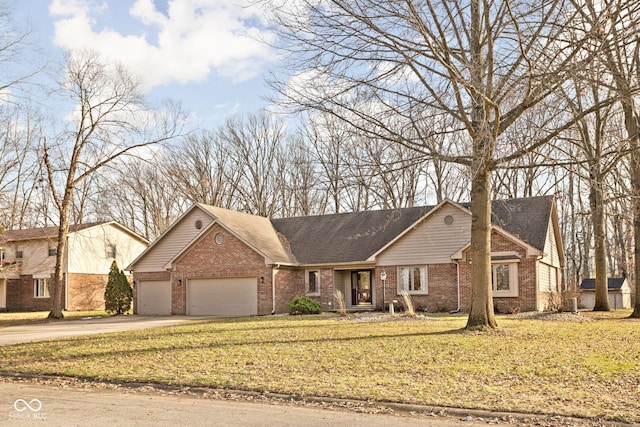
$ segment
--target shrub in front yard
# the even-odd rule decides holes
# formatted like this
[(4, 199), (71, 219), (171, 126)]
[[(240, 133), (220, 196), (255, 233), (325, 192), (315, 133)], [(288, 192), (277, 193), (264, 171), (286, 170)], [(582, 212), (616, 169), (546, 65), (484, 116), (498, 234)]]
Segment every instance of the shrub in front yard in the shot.
[(117, 314), (117, 315), (126, 313), (131, 307), (132, 299), (133, 295), (132, 290), (125, 275), (118, 267), (116, 261), (113, 261), (109, 274), (104, 296), (105, 298), (105, 309), (107, 312)]
[(289, 304), (289, 314), (293, 315), (310, 314), (319, 314), (323, 311), (320, 303), (305, 296), (301, 296), (293, 299)]

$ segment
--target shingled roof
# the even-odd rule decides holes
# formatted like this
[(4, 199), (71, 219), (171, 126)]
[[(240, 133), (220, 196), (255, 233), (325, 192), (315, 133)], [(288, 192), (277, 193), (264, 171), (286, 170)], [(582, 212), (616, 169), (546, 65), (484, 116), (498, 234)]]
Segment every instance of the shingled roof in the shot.
[(542, 251), (544, 249), (554, 198), (553, 196), (540, 196), (538, 197), (509, 199), (493, 201), (492, 205), (492, 223), (517, 237), (537, 249)]
[[(53, 227), (46, 227), (16, 230), (6, 230), (3, 234), (3, 239), (8, 242), (13, 241), (19, 241), (41, 239), (57, 239), (58, 233), (58, 226)], [(95, 223), (75, 224), (69, 226), (69, 232), (72, 233), (106, 223), (107, 222), (93, 222)]]
[[(328, 215), (274, 219), (270, 222), (278, 232), (285, 236), (298, 263), (311, 264), (361, 262), (365, 261), (430, 212), (435, 206), (418, 207), (369, 211)], [(553, 196), (501, 200), (492, 203), (492, 223), (539, 250), (543, 250), (553, 202)], [(464, 208), (469, 209), (469, 204), (462, 204)]]
[[(625, 278), (608, 278), (607, 280), (608, 286), (607, 284), (609, 290), (614, 290), (622, 288), (626, 280)], [(582, 290), (595, 290), (595, 278), (587, 278), (582, 281), (579, 287)]]
[(292, 263), (291, 255), (286, 251), (268, 218), (248, 214), (203, 204), (199, 205), (211, 214), (222, 224), (255, 249), (276, 263)]
[(297, 262), (304, 264), (342, 263), (364, 261), (383, 247), (430, 211), (434, 206), (357, 212), (327, 215), (272, 219), (271, 222), (276, 230), (287, 238)]

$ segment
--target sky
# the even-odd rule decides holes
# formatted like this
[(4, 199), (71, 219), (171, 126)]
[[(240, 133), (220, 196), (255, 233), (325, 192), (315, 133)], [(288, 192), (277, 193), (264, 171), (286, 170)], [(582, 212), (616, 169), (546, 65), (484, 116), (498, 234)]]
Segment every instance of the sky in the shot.
[(264, 12), (251, 0), (15, 0), (13, 18), (16, 23), (30, 26), (32, 32), (30, 42), (39, 48), (39, 61), (60, 62), (66, 49), (91, 49), (114, 61), (120, 62), (140, 78), (148, 99), (157, 103), (166, 98), (181, 102), (185, 111), (191, 114), (201, 127), (212, 128), (235, 114), (255, 112), (268, 105), (264, 98), (269, 92), (264, 80), (265, 71), (276, 63), (276, 54), (263, 40), (273, 40), (273, 35), (265, 29)]

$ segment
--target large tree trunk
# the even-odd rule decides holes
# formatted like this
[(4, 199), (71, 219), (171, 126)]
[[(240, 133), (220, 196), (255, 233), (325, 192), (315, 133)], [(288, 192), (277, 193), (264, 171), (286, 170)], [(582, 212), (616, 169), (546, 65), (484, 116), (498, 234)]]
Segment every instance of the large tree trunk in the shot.
[(497, 324), (494, 314), (492, 295), (491, 276), (491, 206), (490, 173), (482, 161), (475, 161), (472, 183), (471, 196), (471, 212), (472, 216), (471, 235), (471, 306), (466, 329), (474, 329), (496, 328)]
[(625, 128), (629, 139), (630, 147), (632, 201), (633, 219), (634, 245), (634, 267), (635, 299), (634, 310), (630, 316), (633, 318), (640, 318), (640, 116), (636, 113), (634, 100), (628, 87), (617, 73), (616, 85), (617, 83), (618, 92), (622, 95), (621, 104), (624, 115)]
[[(78, 151), (74, 150), (71, 159), (69, 170), (66, 179), (66, 183), (62, 201), (56, 200), (59, 211), (59, 222), (57, 248), (54, 276), (51, 292), (52, 300), (51, 310), (48, 317), (54, 319), (61, 319), (65, 317), (62, 312), (65, 307), (64, 301), (65, 279), (65, 267), (67, 247), (67, 239), (69, 228), (69, 214), (73, 196), (75, 178), (77, 167)], [(51, 186), (53, 189), (53, 172), (48, 159), (48, 152), (45, 145), (45, 161)]]
[(485, 79), (493, 57), (483, 51), (482, 34), (484, 30), (481, 17), (483, 4), (478, 0), (472, 0), (470, 6), (471, 29), (470, 42), (471, 62), (469, 66), (472, 86), (471, 100), (472, 104), (470, 133), (473, 141), (473, 154), (471, 168), (471, 212), (472, 216), (471, 233), (471, 306), (466, 329), (481, 329), (497, 327), (493, 309), (491, 277), (491, 163), (493, 159), (495, 143), (495, 135), (492, 128), (489, 124), (490, 116), (497, 120), (499, 116), (497, 109), (488, 108), (486, 94), (487, 87)]
[(65, 307), (64, 301), (65, 281), (65, 266), (67, 247), (67, 239), (69, 228), (69, 209), (72, 197), (73, 187), (68, 184), (65, 193), (60, 211), (60, 220), (58, 232), (57, 250), (55, 266), (54, 279), (52, 284), (53, 288), (51, 291), (52, 301), (51, 311), (47, 317), (57, 319), (65, 318), (62, 311)]
[(634, 309), (630, 317), (635, 318), (640, 318), (640, 136), (639, 132), (640, 128), (639, 118), (627, 108), (625, 112), (625, 120), (628, 133), (631, 140), (631, 144), (632, 152), (631, 156), (632, 184), (632, 206), (634, 215), (633, 218), (634, 240), (634, 268), (635, 298)]
[(608, 296), (607, 263), (607, 255), (604, 204), (603, 195), (603, 178), (599, 167), (598, 160), (592, 165), (590, 193), (589, 198), (593, 225), (594, 233), (594, 251), (595, 273), (595, 300), (594, 311), (610, 311)]

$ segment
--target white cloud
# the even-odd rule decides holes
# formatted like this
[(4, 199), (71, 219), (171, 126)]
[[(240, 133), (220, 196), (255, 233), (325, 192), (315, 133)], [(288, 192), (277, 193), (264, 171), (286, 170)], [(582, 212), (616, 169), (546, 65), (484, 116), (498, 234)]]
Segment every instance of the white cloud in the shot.
[(108, 13), (107, 3), (90, 0), (53, 0), (48, 11), (55, 16), (55, 43), (67, 50), (91, 49), (123, 64), (140, 76), (146, 88), (174, 83), (201, 82), (213, 74), (237, 82), (249, 80), (259, 74), (262, 65), (273, 57), (269, 47), (259, 40), (273, 40), (273, 35), (263, 28), (263, 10), (251, 4), (251, 0), (168, 0), (166, 14), (159, 10), (151, 0), (136, 0), (129, 9), (127, 22), (134, 22), (136, 27), (114, 29), (98, 22)]

